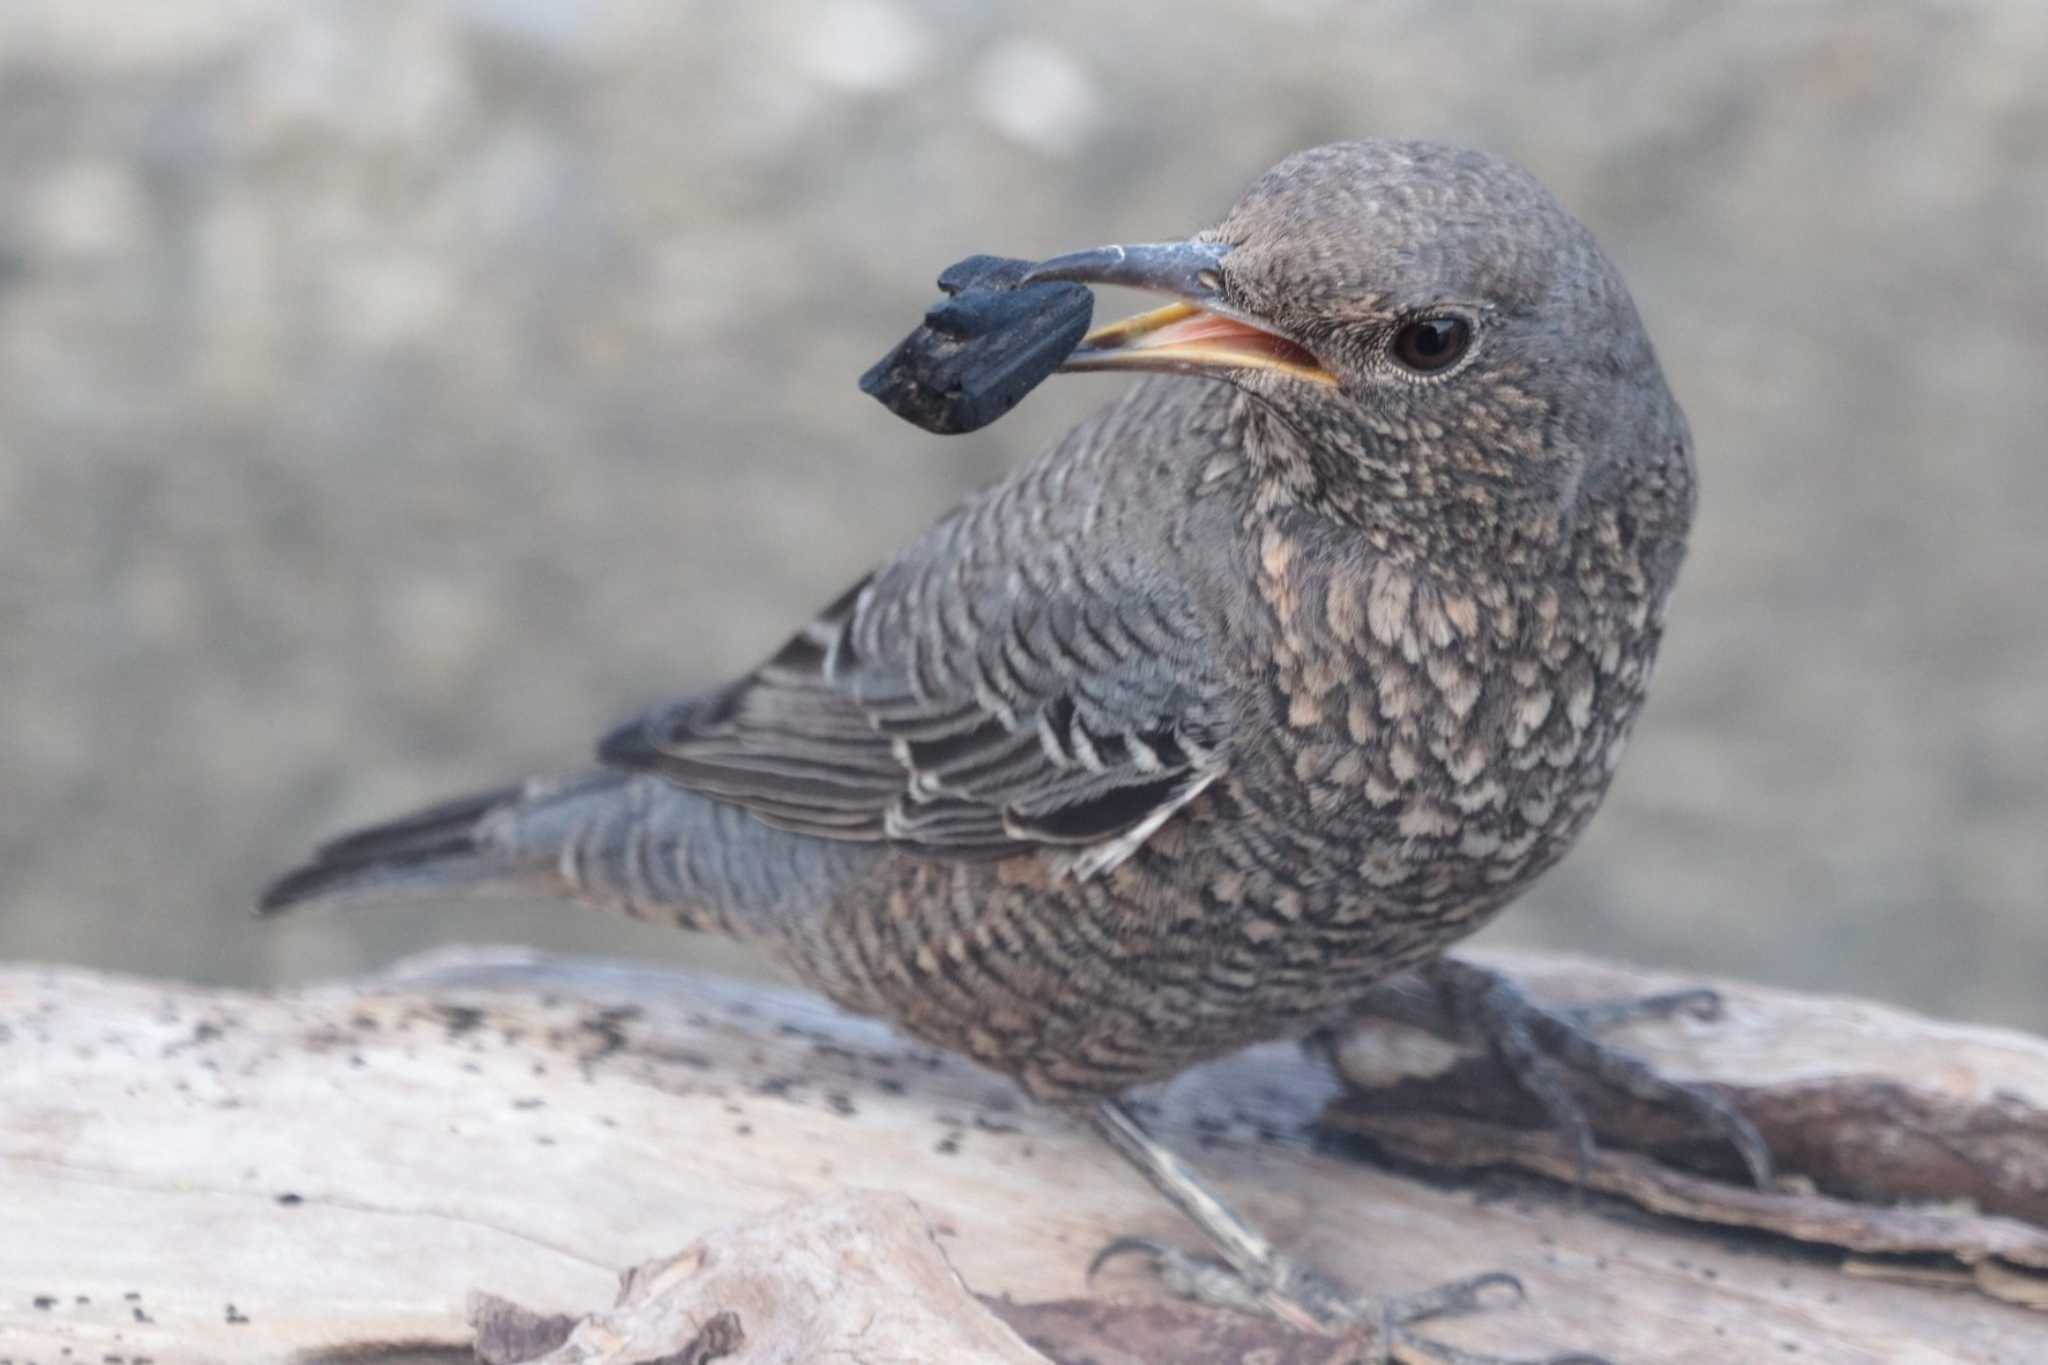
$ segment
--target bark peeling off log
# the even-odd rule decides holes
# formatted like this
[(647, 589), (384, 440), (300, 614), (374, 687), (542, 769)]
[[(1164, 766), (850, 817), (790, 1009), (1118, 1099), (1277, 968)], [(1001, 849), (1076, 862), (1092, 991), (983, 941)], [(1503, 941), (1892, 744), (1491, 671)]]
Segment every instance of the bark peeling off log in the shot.
[[(1889, 1257), (1953, 1261), (1946, 1283), (1976, 1287), (2008, 1301), (2040, 1306), (2048, 1253), (2048, 1045), (2019, 1035), (1931, 1026), (1948, 1046), (1930, 1056), (1926, 1021), (1861, 1002), (1815, 1002), (1729, 985), (1712, 1017), (1645, 1022), (1617, 1031), (1616, 1041), (1669, 1075), (1715, 1088), (1758, 1126), (1788, 1178), (1776, 1192), (1742, 1186), (1733, 1153), (1679, 1116), (1568, 1074), (1566, 1079), (1604, 1145), (1588, 1174), (1593, 1187), (1660, 1214), (1778, 1235), (1858, 1254), (1867, 1274)], [(1381, 1009), (1337, 1041), (1334, 1057), (1353, 1089), (1323, 1116), (1329, 1126), (1369, 1138), (1393, 1156), (1420, 1166), (1465, 1172), (1500, 1165), (1570, 1182), (1578, 1161), (1499, 1065), (1432, 1012), (1428, 993), (1394, 982), (1382, 992)], [(1518, 961), (1511, 955), (1497, 962), (1544, 998), (1570, 1004), (1656, 993), (1676, 983), (1591, 963)], [(1920, 1278), (1941, 1268), (1920, 1263), (1898, 1270)], [(1717, 1180), (1684, 1174), (1672, 1164), (1712, 1173)]]
[[(1603, 1149), (1595, 1154), (1585, 1173), (1590, 1190), (1623, 1198), (1650, 1212), (1723, 1227), (1759, 1232), (1862, 1254), (1865, 1273), (1874, 1273), (1878, 1258), (1950, 1258), (1964, 1274), (1945, 1282), (1961, 1287), (1975, 1286), (2011, 1302), (2040, 1307), (2048, 1284), (2048, 1229), (2010, 1219), (1945, 1208), (1865, 1205), (1787, 1189), (1768, 1192), (1676, 1171), (1636, 1154)], [(1326, 1117), (1332, 1125), (1368, 1138), (1390, 1154), (1415, 1166), (1466, 1171), (1505, 1166), (1569, 1183), (1577, 1177), (1577, 1154), (1548, 1133), (1503, 1128), (1466, 1119), (1418, 1115), (1383, 1115), (1340, 1104)], [(1920, 1272), (1927, 1266), (1901, 1267), (1901, 1279)]]

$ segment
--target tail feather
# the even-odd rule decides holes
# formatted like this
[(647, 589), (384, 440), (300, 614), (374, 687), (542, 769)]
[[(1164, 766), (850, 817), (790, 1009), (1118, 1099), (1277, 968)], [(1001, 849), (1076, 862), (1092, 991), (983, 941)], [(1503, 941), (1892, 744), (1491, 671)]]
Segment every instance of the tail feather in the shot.
[(844, 883), (879, 855), (874, 845), (826, 840), (773, 828), (738, 808), (651, 775), (599, 769), (460, 797), (335, 839), (318, 849), (309, 861), (271, 883), (257, 899), (258, 915), (269, 917), (306, 905), (445, 899), (458, 895), (534, 893), (566, 897), (640, 917), (746, 938), (824, 909)]
[(383, 899), (483, 887), (494, 879), (476, 875), (482, 871), (473, 839), (453, 836), (436, 844), (420, 844), (400, 853), (356, 860), (315, 859), (272, 881), (257, 898), (257, 915), (266, 918), (313, 902), (372, 898)]
[(519, 802), (526, 794), (526, 784), (515, 784), (444, 801), (400, 817), (356, 830), (321, 845), (315, 853), (315, 863), (341, 862), (404, 854), (424, 844), (444, 843), (451, 834), (468, 832), (491, 810)]
[(502, 817), (565, 797), (614, 790), (622, 780), (613, 774), (595, 774), (565, 782), (531, 782), (460, 797), (341, 836), (319, 847), (309, 861), (271, 882), (258, 897), (256, 913), (264, 918), (312, 903), (404, 900), (461, 893), (549, 890), (550, 850), (509, 843), (502, 836)]

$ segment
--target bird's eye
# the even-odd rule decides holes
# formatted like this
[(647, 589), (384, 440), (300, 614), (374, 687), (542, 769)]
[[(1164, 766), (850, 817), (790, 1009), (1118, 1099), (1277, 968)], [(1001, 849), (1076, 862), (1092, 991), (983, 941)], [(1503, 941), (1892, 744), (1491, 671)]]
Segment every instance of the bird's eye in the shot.
[(1414, 372), (1427, 374), (1441, 371), (1456, 363), (1466, 353), (1471, 341), (1471, 326), (1465, 320), (1454, 317), (1428, 317), (1405, 323), (1394, 336), (1390, 349), (1393, 358), (1402, 366)]

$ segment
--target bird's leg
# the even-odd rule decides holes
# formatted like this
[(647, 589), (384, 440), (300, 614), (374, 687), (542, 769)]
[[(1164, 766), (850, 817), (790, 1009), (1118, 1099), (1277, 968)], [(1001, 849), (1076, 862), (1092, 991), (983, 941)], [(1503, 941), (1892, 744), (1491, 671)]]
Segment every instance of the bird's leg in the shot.
[[(1223, 1278), (1235, 1278), (1237, 1298), (1228, 1305), (1249, 1311), (1262, 1310), (1279, 1319), (1307, 1330), (1315, 1330), (1342, 1317), (1343, 1299), (1323, 1285), (1301, 1280), (1298, 1272), (1278, 1254), (1269, 1241), (1240, 1218), (1173, 1151), (1151, 1136), (1124, 1105), (1105, 1099), (1091, 1111), (1092, 1123), (1102, 1137), (1202, 1232), (1228, 1266)], [(1125, 1250), (1151, 1249), (1150, 1245), (1126, 1238), (1101, 1252), (1090, 1271)]]
[(1758, 1188), (1769, 1189), (1776, 1181), (1770, 1148), (1753, 1124), (1720, 1096), (1702, 1087), (1667, 1079), (1637, 1057), (1599, 1041), (1595, 1032), (1639, 1018), (1666, 1018), (1680, 1012), (1718, 1012), (1720, 998), (1711, 990), (1686, 991), (1581, 1007), (1548, 1008), (1533, 1002), (1507, 976), (1446, 956), (1421, 970), (1452, 1020), (1477, 1034), (1526, 1093), (1536, 1100), (1576, 1149), (1582, 1185), (1595, 1147), (1590, 1124), (1565, 1083), (1560, 1068), (1570, 1068), (1621, 1094), (1688, 1114), (1734, 1147)]
[(1144, 1238), (1119, 1238), (1101, 1250), (1088, 1268), (1091, 1276), (1110, 1260), (1129, 1253), (1145, 1255), (1163, 1287), (1176, 1296), (1209, 1305), (1271, 1316), (1303, 1330), (1336, 1333), (1363, 1331), (1371, 1339), (1360, 1361), (1377, 1365), (1608, 1365), (1597, 1357), (1581, 1355), (1552, 1356), (1543, 1361), (1512, 1361), (1469, 1353), (1417, 1336), (1409, 1328), (1427, 1319), (1470, 1312), (1480, 1307), (1486, 1290), (1499, 1287), (1520, 1295), (1521, 1285), (1513, 1276), (1498, 1272), (1476, 1275), (1409, 1296), (1379, 1300), (1355, 1298), (1315, 1273), (1288, 1260), (1222, 1201), (1183, 1160), (1149, 1133), (1123, 1104), (1103, 1100), (1090, 1111), (1091, 1122), (1102, 1137), (1202, 1232), (1222, 1259), (1196, 1256)]

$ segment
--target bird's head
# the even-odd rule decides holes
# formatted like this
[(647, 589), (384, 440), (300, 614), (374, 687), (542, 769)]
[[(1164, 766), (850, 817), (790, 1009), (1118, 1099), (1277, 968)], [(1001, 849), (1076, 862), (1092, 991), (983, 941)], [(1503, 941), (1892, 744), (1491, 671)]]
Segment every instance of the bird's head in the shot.
[(1273, 488), (1367, 521), (1418, 513), (1478, 525), (1511, 521), (1519, 530), (1569, 524), (1579, 492), (1643, 460), (1661, 469), (1675, 459), (1688, 511), (1691, 473), (1684, 426), (1626, 288), (1589, 234), (1528, 171), (1488, 155), (1428, 143), (1376, 140), (1329, 145), (1292, 156), (1262, 177), (1215, 228), (1183, 241), (1088, 249), (1042, 262), (1030, 277), (1121, 285), (1172, 295), (1176, 302), (1092, 331), (1065, 366), (1071, 370), (1164, 370), (1219, 378), (1257, 400)]

